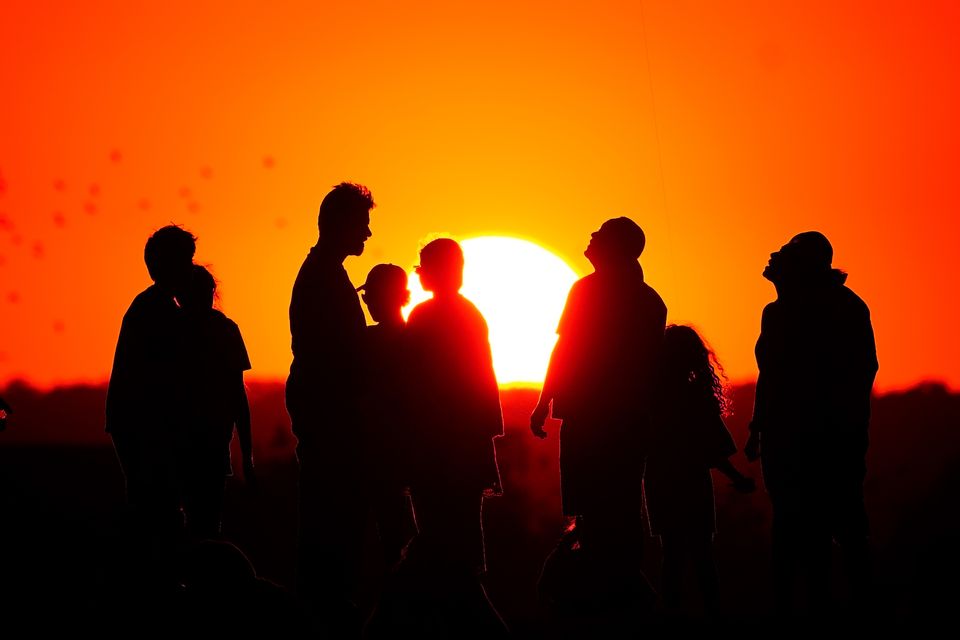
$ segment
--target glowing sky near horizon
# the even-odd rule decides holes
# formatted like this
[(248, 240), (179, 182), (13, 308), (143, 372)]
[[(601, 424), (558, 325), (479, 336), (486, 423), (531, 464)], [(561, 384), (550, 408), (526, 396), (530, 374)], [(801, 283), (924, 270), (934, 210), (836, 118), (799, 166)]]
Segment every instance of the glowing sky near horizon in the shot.
[(287, 309), (294, 275), (316, 236), (316, 211), (322, 197), (337, 181), (354, 180), (369, 185), (377, 202), (367, 252), (346, 262), (357, 284), (377, 261), (412, 267), (423, 237), (499, 235), (526, 238), (552, 251), (581, 275), (591, 270), (582, 253), (593, 231), (608, 217), (630, 215), (642, 225), (649, 240), (642, 261), (648, 280), (663, 296), (672, 322), (694, 323), (713, 345), (732, 380), (751, 380), (760, 313), (775, 291), (760, 275), (769, 254), (798, 232), (818, 228), (834, 242), (835, 265), (850, 272), (848, 284), (870, 304), (881, 358), (877, 388), (891, 390), (934, 378), (960, 389), (960, 314), (957, 241), (960, 236), (960, 82), (960, 3), (825, 1), (794, 3), (664, 1), (576, 3), (572, 2), (128, 3), (6, 2), (0, 32), (0, 384), (19, 377), (41, 386), (106, 379), (123, 311), (149, 282), (142, 261), (143, 243), (152, 230), (170, 222), (182, 223), (199, 237), (197, 260), (210, 266), (222, 284), (222, 308), (242, 328), (257, 378), (283, 378), (291, 362)]

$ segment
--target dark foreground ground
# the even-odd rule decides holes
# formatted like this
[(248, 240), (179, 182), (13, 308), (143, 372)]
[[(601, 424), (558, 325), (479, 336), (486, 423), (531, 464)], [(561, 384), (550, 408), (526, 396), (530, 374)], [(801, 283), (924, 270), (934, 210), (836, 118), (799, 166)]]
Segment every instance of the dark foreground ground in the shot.
[[(0, 440), (0, 617), (6, 630), (25, 625), (29, 632), (98, 630), (120, 602), (115, 577), (123, 561), (123, 479), (108, 440), (102, 435), (102, 388), (73, 388), (44, 394), (16, 385), (3, 394), (18, 411)], [(908, 627), (950, 620), (960, 594), (960, 509), (960, 398), (938, 386), (930, 385), (875, 399), (866, 490), (878, 580), (878, 600), (872, 619), (881, 628), (893, 625)], [(513, 390), (502, 395), (508, 434), (497, 445), (506, 492), (503, 497), (487, 501), (484, 512), (489, 574), (486, 581), (488, 595), (513, 632), (524, 637), (542, 636), (547, 626), (536, 594), (537, 576), (561, 533), (556, 432), (545, 442), (534, 440), (525, 429), (526, 417), (536, 398), (533, 391)], [(296, 469), (279, 384), (260, 384), (251, 386), (260, 487), (252, 493), (232, 478), (228, 485), (223, 534), (246, 552), (260, 576), (283, 586), (292, 586), (295, 544)], [(717, 478), (718, 527), (714, 550), (722, 583), (727, 625), (742, 632), (772, 630), (769, 557), (769, 506), (762, 489), (749, 497), (733, 493)], [(728, 422), (737, 442), (743, 444), (753, 390), (746, 387), (735, 390), (736, 414)], [(655, 587), (660, 583), (658, 541), (638, 531), (645, 539), (647, 576)], [(366, 612), (376, 601), (379, 567), (371, 561), (366, 588), (357, 598)], [(845, 590), (838, 556), (835, 560), (834, 592), (838, 613), (845, 610)], [(737, 456), (735, 463), (759, 479), (759, 469)]]

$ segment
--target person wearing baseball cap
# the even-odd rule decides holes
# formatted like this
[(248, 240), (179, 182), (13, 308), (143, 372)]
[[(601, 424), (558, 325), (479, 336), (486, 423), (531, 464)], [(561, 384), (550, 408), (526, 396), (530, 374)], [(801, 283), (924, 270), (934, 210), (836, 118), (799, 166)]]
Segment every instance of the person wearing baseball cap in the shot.
[(367, 326), (364, 343), (366, 375), (363, 394), (361, 431), (364, 451), (364, 478), (368, 492), (368, 498), (380, 540), (385, 569), (391, 569), (399, 562), (404, 548), (417, 531), (410, 498), (406, 491), (408, 480), (405, 470), (409, 453), (409, 361), (405, 344), (405, 321), (402, 310), (410, 301), (407, 272), (395, 264), (378, 264), (372, 268), (363, 284), (357, 288), (375, 324)]

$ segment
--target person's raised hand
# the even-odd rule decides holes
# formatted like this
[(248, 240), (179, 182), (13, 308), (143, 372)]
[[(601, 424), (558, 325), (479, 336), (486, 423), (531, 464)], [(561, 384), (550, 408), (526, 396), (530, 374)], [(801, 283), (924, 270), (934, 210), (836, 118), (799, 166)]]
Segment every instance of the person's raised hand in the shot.
[(547, 432), (543, 429), (549, 410), (549, 403), (539, 402), (530, 417), (530, 428), (533, 435), (538, 438), (543, 439), (547, 438)]

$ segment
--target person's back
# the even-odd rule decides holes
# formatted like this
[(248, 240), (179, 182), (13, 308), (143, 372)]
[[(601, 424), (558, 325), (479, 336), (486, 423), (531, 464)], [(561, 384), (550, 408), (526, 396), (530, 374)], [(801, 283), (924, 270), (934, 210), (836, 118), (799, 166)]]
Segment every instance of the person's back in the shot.
[(139, 542), (152, 541), (148, 548), (169, 550), (182, 525), (176, 499), (175, 446), (174, 430), (178, 420), (177, 411), (181, 401), (176, 383), (179, 367), (177, 345), (180, 314), (173, 293), (189, 274), (196, 245), (194, 236), (178, 226), (171, 225), (158, 230), (147, 240), (144, 250), (144, 260), (153, 285), (137, 295), (124, 316), (118, 338), (106, 399), (106, 430), (111, 436), (126, 482), (126, 496)]
[(441, 238), (428, 243), (421, 251), (418, 272), (423, 288), (435, 297), (418, 305), (409, 315), (407, 329), (412, 386), (411, 490), (419, 531), (398, 574), (399, 582), (416, 595), (412, 615), (424, 626), (445, 637), (469, 629), (485, 637), (505, 633), (505, 627), (488, 600), (477, 576), (486, 570), (481, 506), (484, 498), (502, 492), (493, 439), (502, 435), (503, 423), (486, 322), (474, 305), (459, 294), (463, 273), (463, 252), (453, 239)]
[(106, 432), (111, 433), (125, 433), (161, 419), (160, 413), (148, 409), (160, 402), (169, 403), (172, 396), (173, 380), (176, 370), (176, 328), (179, 310), (172, 295), (154, 283), (136, 296), (123, 317), (106, 399)]
[(721, 376), (722, 370), (713, 353), (693, 328), (682, 325), (669, 325), (665, 331), (659, 380), (652, 413), (652, 435), (644, 478), (644, 488), (651, 533), (660, 537), (663, 557), (662, 579), (664, 603), (670, 612), (681, 611), (684, 570), (688, 561), (692, 562), (697, 576), (705, 609), (709, 613), (717, 613), (719, 605), (719, 583), (713, 561), (712, 538), (716, 530), (714, 492), (711, 470), (716, 468), (726, 475), (738, 491), (751, 492), (755, 487), (753, 481), (740, 473), (728, 459), (736, 452), (736, 446), (723, 421), (723, 415), (728, 405)]
[(181, 371), (179, 376), (184, 402), (179, 435), (179, 457), (185, 515), (189, 533), (200, 538), (219, 536), (225, 476), (232, 474), (229, 449), (235, 427), (238, 433), (243, 460), (244, 480), (253, 483), (253, 472), (250, 417), (243, 376), (251, 366), (238, 325), (213, 306), (216, 282), (206, 267), (195, 265), (190, 279), (177, 297), (182, 309), (180, 352)]
[(486, 321), (474, 305), (460, 294), (463, 275), (463, 254), (458, 242), (442, 237), (423, 246), (418, 274), (424, 289), (433, 293), (433, 298), (421, 303), (410, 313), (407, 326), (408, 342), (417, 385), (413, 392), (416, 405), (414, 466), (419, 469), (421, 484), (443, 484), (460, 487), (460, 491), (499, 493), (500, 482), (492, 440), (504, 433), (498, 386), (494, 371)]
[(418, 432), (416, 459), (420, 468), (449, 478), (449, 482), (462, 483), (482, 489), (496, 489), (499, 481), (491, 439), (502, 435), (502, 421), (497, 382), (493, 370), (486, 322), (473, 303), (459, 295), (425, 301), (411, 312), (408, 322), (409, 344), (414, 357), (419, 389), (418, 394), (420, 411), (415, 417), (415, 428)]

